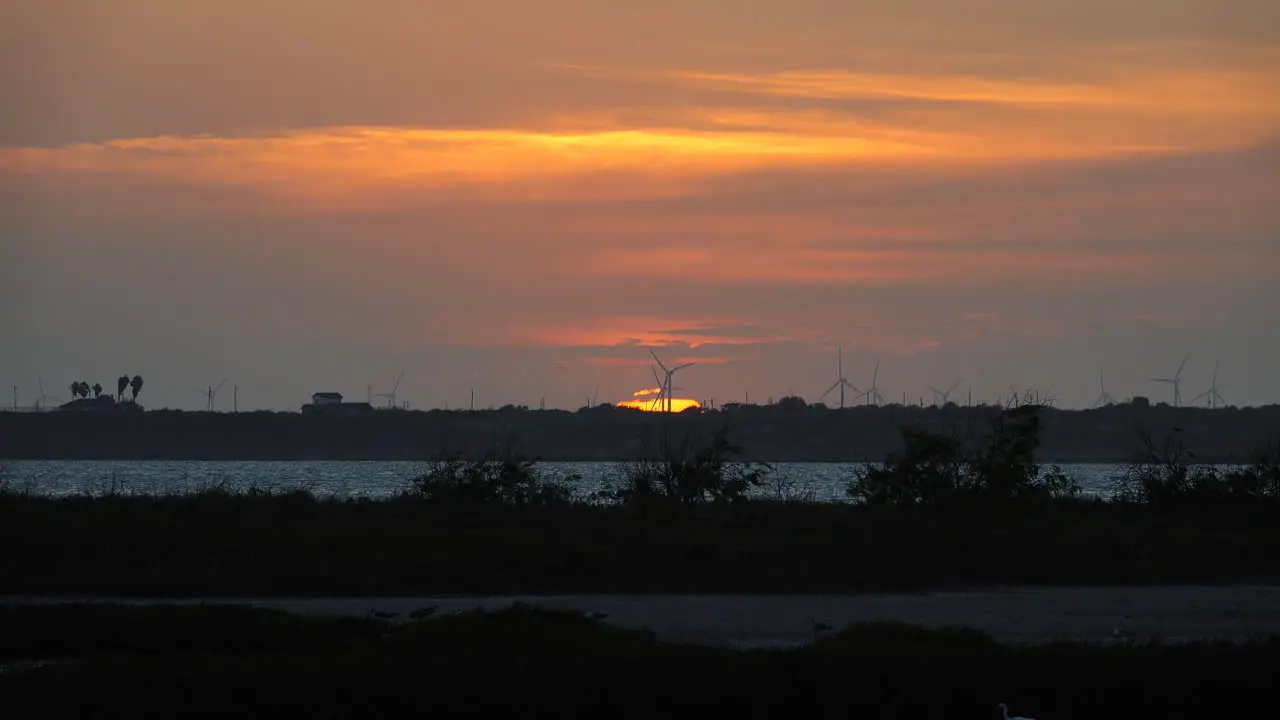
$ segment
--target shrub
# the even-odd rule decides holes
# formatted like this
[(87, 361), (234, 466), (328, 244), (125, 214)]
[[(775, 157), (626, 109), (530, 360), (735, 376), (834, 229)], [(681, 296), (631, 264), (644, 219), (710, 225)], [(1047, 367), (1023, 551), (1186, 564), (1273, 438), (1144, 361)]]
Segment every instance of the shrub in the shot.
[(991, 500), (1042, 499), (1073, 497), (1079, 494), (1079, 487), (1056, 466), (1046, 470), (1037, 464), (1036, 457), (1041, 435), (1041, 404), (1027, 404), (1004, 409), (993, 418), (989, 432), (975, 438), (961, 439), (954, 434), (929, 431), (918, 427), (905, 427), (900, 431), (904, 447), (901, 452), (890, 454), (884, 462), (857, 468), (846, 492), (853, 498), (870, 505), (935, 505), (965, 500), (985, 499)]
[(575, 474), (560, 479), (550, 477), (532, 460), (507, 453), (490, 453), (481, 459), (467, 460), (456, 454), (434, 462), (427, 472), (413, 479), (410, 494), (429, 500), (458, 505), (475, 504), (493, 504), (519, 506), (541, 506), (567, 504), (573, 502), (573, 491), (568, 483), (580, 479)]
[(761, 486), (772, 468), (768, 463), (736, 460), (742, 449), (729, 440), (727, 427), (722, 427), (706, 442), (699, 443), (691, 431), (678, 443), (672, 443), (668, 429), (664, 434), (657, 453), (642, 452), (639, 458), (624, 465), (619, 486), (603, 494), (604, 498), (626, 504), (651, 502), (685, 504), (744, 500), (751, 489)]
[(1175, 428), (1173, 433), (1159, 446), (1147, 432), (1140, 435), (1142, 447), (1119, 480), (1115, 492), (1116, 500), (1164, 505), (1269, 498), (1280, 499), (1280, 446), (1273, 442), (1257, 452), (1255, 461), (1249, 465), (1226, 469), (1197, 462), (1195, 453), (1182, 441), (1179, 429)]

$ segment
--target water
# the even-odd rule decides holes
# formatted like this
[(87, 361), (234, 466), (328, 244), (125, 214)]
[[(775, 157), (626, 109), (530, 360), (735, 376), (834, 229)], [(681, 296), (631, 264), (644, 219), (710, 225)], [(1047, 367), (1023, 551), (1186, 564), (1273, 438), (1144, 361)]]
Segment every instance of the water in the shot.
[[(220, 485), (230, 490), (263, 489), (307, 489), (319, 495), (349, 497), (386, 497), (408, 488), (412, 478), (430, 469), (430, 462), (377, 461), (38, 461), (0, 460), (0, 482), (15, 488), (50, 496), (103, 493), (110, 490), (148, 494), (192, 492)], [(752, 493), (762, 497), (847, 502), (845, 488), (852, 476), (853, 465), (832, 463), (782, 463), (767, 476), (765, 485)], [(584, 498), (615, 485), (624, 463), (542, 463), (538, 466), (551, 477), (578, 474), (582, 479), (574, 483), (575, 494)], [(1124, 474), (1125, 466), (1108, 464), (1074, 464), (1061, 467), (1088, 495), (1111, 496), (1115, 479)]]

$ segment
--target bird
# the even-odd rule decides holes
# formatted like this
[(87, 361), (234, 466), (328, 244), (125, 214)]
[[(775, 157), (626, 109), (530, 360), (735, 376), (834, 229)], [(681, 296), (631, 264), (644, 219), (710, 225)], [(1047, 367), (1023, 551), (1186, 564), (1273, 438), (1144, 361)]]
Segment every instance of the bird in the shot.
[(417, 609), (411, 612), (409, 616), (412, 619), (416, 620), (428, 617), (434, 614), (438, 608), (438, 606), (430, 606)]
[(816, 642), (823, 635), (832, 631), (833, 627), (828, 623), (811, 619), (809, 623), (814, 642)]
[(385, 620), (394, 618), (399, 616), (399, 613), (393, 613), (381, 611), (374, 609), (370, 609), (368, 615), (373, 618)]
[(1023, 716), (1010, 716), (1008, 713), (1008, 706), (1002, 702), (997, 706), (1001, 713), (1002, 720), (1033, 720), (1035, 719)]

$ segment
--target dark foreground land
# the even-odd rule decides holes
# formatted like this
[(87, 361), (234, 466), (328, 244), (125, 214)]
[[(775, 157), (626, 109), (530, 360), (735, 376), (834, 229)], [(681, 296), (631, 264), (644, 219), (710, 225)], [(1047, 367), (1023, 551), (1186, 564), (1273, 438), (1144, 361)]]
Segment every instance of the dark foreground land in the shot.
[(748, 501), (679, 504), (549, 505), (455, 504), (408, 496), (382, 501), (314, 498), (302, 492), (233, 494), (216, 490), (194, 495), (48, 498), (12, 492), (0, 496), (0, 594), (58, 594), (198, 597), (616, 593), (826, 593), (1004, 585), (1112, 585), (1270, 583), (1280, 580), (1280, 503), (1268, 498), (1166, 505), (1075, 500), (987, 501), (927, 507)]
[(106, 606), (32, 607), (0, 606), (0, 712), (5, 716), (150, 716), (279, 717), (282, 713), (325, 718), (431, 714), (616, 717), (664, 717), (712, 713), (734, 717), (999, 718), (995, 703), (1008, 702), (1011, 712), (1045, 720), (1125, 718), (1203, 718), (1255, 714), (1269, 704), (1280, 661), (1280, 638), (1260, 639), (1249, 644), (1004, 646), (973, 630), (928, 631), (895, 625), (859, 625), (802, 650), (745, 651), (663, 643), (645, 631), (608, 627), (579, 615), (519, 608), (497, 613), (474, 612), (389, 626), (374, 620), (307, 618), (247, 607), (129, 608)]
[[(517, 453), (550, 461), (630, 461), (658, 444), (664, 435), (699, 434), (727, 426), (731, 440), (741, 447), (745, 458), (773, 462), (860, 462), (901, 450), (900, 427), (911, 425), (963, 435), (984, 429), (1000, 407), (862, 407), (834, 410), (797, 401), (765, 406), (746, 405), (670, 416), (604, 406), (575, 412), (510, 409), (491, 411), (382, 411), (343, 416), (305, 415), (297, 413), (102, 412), (0, 413), (0, 459), (338, 460), (430, 460), (455, 450), (476, 458), (500, 445)], [(1245, 461), (1259, 448), (1280, 435), (1280, 406), (1216, 410), (1125, 404), (1087, 411), (1044, 410), (1040, 459), (1053, 463), (1128, 462), (1144, 433), (1161, 441), (1175, 431), (1203, 462)]]
[[(433, 608), (440, 617), (475, 610), (497, 611), (521, 604), (552, 611), (589, 612), (607, 625), (635, 630), (649, 629), (662, 641), (739, 648), (792, 648), (810, 645), (815, 641), (814, 621), (835, 628), (881, 623), (903, 624), (934, 630), (963, 627), (983, 632), (1003, 643), (1042, 644), (1065, 641), (1108, 644), (1159, 641), (1174, 643), (1221, 640), (1240, 642), (1280, 633), (1280, 586), (1230, 585), (1222, 586), (1005, 587), (936, 592), (805, 595), (576, 595), (262, 598), (235, 600), (216, 598), (156, 599), (114, 598), (110, 601), (130, 605), (193, 605), (231, 602), (314, 617), (364, 619), (375, 609), (393, 623), (409, 622), (420, 608)], [(93, 598), (47, 598), (14, 595), (0, 602), (46, 605), (85, 602)]]

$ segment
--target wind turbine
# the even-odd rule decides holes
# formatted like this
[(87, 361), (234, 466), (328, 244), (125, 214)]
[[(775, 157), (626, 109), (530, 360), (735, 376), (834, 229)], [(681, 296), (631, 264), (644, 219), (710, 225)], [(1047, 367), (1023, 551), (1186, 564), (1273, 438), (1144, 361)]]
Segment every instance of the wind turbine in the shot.
[(935, 404), (939, 407), (943, 407), (949, 402), (949, 398), (951, 394), (964, 380), (958, 380), (944, 392), (931, 385), (927, 385), (934, 394), (934, 398)]
[(215, 407), (215, 401), (217, 393), (225, 384), (228, 381), (225, 379), (216, 386), (210, 386), (204, 390), (197, 389), (196, 392), (206, 397), (206, 411), (213, 412)]
[(653, 411), (656, 407), (661, 408), (667, 395), (667, 389), (662, 378), (659, 377), (657, 368), (651, 366), (651, 370), (658, 387), (658, 393), (654, 396), (649, 405), (649, 411)]
[(1193, 404), (1202, 398), (1207, 398), (1207, 405), (1210, 409), (1217, 408), (1220, 402), (1224, 408), (1227, 404), (1225, 400), (1220, 394), (1217, 389), (1216, 383), (1220, 361), (1215, 361), (1215, 364), (1210, 388), (1196, 396), (1191, 401)]
[(388, 393), (378, 393), (376, 397), (381, 397), (388, 398), (388, 407), (394, 409), (398, 407), (396, 401), (396, 393), (405, 373), (402, 372), (394, 383), (392, 390)]
[(1095, 409), (1105, 405), (1111, 405), (1115, 404), (1114, 399), (1108, 393), (1105, 388), (1103, 373), (1103, 371), (1100, 367), (1099, 373), (1100, 387), (1100, 394), (1092, 407)]
[(667, 368), (658, 357), (654, 351), (650, 349), (651, 354), (655, 360), (665, 373), (665, 383), (661, 385), (665, 392), (665, 403), (664, 410), (669, 413), (672, 409), (672, 379), (674, 375), (678, 371), (696, 364), (696, 362), (691, 362), (680, 365), (673, 368)]
[(52, 401), (55, 403), (61, 403), (60, 399), (48, 395), (43, 388), (42, 380), (38, 374), (37, 378), (39, 394), (34, 405), (36, 411), (39, 412), (43, 411), (46, 401)]
[(883, 397), (878, 388), (878, 371), (880, 363), (878, 359), (873, 373), (873, 382), (869, 389), (860, 395), (866, 398), (868, 404), (880, 405), (884, 402)]
[(1174, 398), (1173, 407), (1181, 407), (1181, 397), (1180, 390), (1181, 374), (1191, 355), (1189, 352), (1179, 366), (1177, 371), (1172, 378), (1152, 378), (1153, 382), (1172, 384), (1173, 388)]
[(862, 393), (859, 389), (847, 380), (843, 374), (842, 353), (842, 346), (838, 345), (837, 348), (838, 370), (838, 378), (819, 398), (820, 402), (833, 391), (839, 388), (840, 392), (840, 402), (839, 406), (842, 410), (845, 406), (845, 387), (852, 389), (856, 393)]

